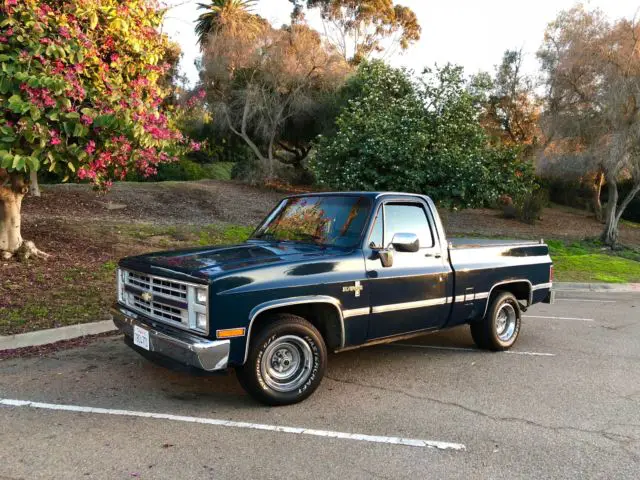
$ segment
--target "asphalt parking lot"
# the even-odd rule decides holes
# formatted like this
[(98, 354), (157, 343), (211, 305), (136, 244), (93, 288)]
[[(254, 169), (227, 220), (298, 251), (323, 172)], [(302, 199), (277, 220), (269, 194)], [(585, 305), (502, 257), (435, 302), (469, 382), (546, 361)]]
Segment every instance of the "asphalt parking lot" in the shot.
[(0, 424), (3, 438), (0, 450), (0, 478), (506, 478), (640, 478), (640, 294), (560, 293), (556, 305), (537, 305), (526, 313), (523, 330), (514, 350), (505, 354), (476, 351), (466, 328), (430, 335), (398, 344), (368, 348), (330, 356), (328, 373), (318, 391), (307, 401), (291, 407), (269, 408), (257, 404), (240, 389), (234, 376), (191, 377), (152, 365), (125, 346), (119, 337), (103, 339), (84, 347), (41, 356), (0, 361)]

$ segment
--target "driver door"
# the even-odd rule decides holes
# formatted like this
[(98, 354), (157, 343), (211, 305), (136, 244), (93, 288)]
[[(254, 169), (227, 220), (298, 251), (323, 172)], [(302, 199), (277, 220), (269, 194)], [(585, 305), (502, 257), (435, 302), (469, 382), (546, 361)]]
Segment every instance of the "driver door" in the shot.
[[(447, 284), (451, 271), (446, 259), (441, 257), (441, 250), (438, 243), (433, 220), (426, 204), (417, 200), (388, 201), (381, 205), (377, 213), (365, 253), (366, 271), (369, 288), (371, 311), (368, 330), (368, 340), (372, 340), (440, 327), (446, 321), (449, 305), (446, 298)], [(392, 266), (384, 267), (379, 256), (380, 248), (392, 248), (391, 242), (396, 233), (409, 233), (417, 235), (419, 242), (419, 248), (417, 252), (392, 251), (393, 261)]]

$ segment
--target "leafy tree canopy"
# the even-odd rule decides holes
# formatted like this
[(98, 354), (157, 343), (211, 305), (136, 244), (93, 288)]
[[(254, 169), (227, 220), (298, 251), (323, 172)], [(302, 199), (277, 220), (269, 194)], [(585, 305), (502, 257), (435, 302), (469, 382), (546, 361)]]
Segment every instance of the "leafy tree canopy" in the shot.
[(303, 17), (303, 7), (319, 10), (324, 24), (324, 30), (326, 38), (342, 55), (347, 60), (356, 64), (386, 50), (392, 51), (398, 47), (402, 50), (406, 50), (411, 44), (419, 40), (421, 35), (421, 28), (415, 14), (410, 8), (394, 4), (393, 0), (290, 0), (294, 5), (293, 20)]
[(0, 14), (0, 105), (2, 109), (0, 166), (10, 172), (25, 172), (42, 168), (60, 173), (67, 178), (72, 175), (101, 184), (115, 178), (123, 178), (129, 168), (133, 167), (151, 175), (159, 162), (171, 160), (175, 145), (183, 136), (171, 126), (170, 113), (163, 110), (163, 100), (169, 92), (157, 84), (171, 65), (161, 63), (170, 51), (178, 48), (157, 32), (162, 16), (154, 3), (147, 0), (79, 0), (63, 2), (39, 0), (8, 1)]
[(72, 177), (90, 180), (99, 186), (108, 187), (112, 180), (124, 178), (128, 170), (135, 169), (147, 176), (154, 174), (159, 163), (171, 161), (184, 145), (183, 135), (173, 127), (173, 116), (165, 101), (170, 92), (166, 85), (166, 76), (171, 67), (164, 59), (178, 57), (178, 47), (157, 31), (162, 19), (162, 12), (153, 0), (5, 0), (0, 8), (0, 172), (0, 209), (4, 208), (5, 214), (0, 216), (0, 251), (13, 252), (22, 244), (19, 229), (20, 201), (26, 190), (27, 179), (31, 172), (45, 169), (67, 180)]
[(350, 98), (336, 120), (336, 133), (319, 138), (313, 165), (320, 182), (331, 187), (350, 190), (395, 190), (427, 193), (444, 204), (473, 207), (490, 204), (501, 194), (516, 195), (531, 188), (533, 175), (530, 164), (519, 160), (518, 149), (502, 147), (492, 148), (479, 122), (479, 111), (475, 100), (466, 87), (461, 68), (448, 65), (441, 69), (427, 70), (416, 80), (405, 70), (394, 69), (378, 61), (361, 64), (357, 74), (344, 87)]

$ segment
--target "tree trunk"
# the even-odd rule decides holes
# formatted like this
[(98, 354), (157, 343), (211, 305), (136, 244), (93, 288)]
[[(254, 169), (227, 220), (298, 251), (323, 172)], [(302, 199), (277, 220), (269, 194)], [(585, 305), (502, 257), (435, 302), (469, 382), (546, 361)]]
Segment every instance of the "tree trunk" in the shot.
[(18, 193), (9, 187), (0, 187), (0, 252), (5, 256), (12, 256), (21, 247), (23, 242), (21, 234), (21, 205), (24, 194)]
[(605, 221), (605, 227), (601, 237), (602, 242), (612, 248), (616, 246), (618, 239), (619, 232), (618, 231), (618, 226), (619, 218), (617, 214), (618, 190), (615, 178), (607, 179), (609, 199), (608, 197)]
[(600, 222), (604, 220), (602, 204), (600, 199), (602, 187), (604, 183), (604, 174), (602, 171), (598, 171), (595, 176), (593, 182), (592, 200), (592, 204), (596, 219)]
[(21, 234), (21, 209), (23, 197), (28, 192), (28, 186), (24, 179), (21, 175), (11, 174), (6, 174), (6, 171), (0, 170), (0, 180), (5, 180), (0, 185), (0, 258), (7, 259), (15, 256), (20, 260), (25, 260), (32, 256), (47, 259), (49, 255), (37, 249), (32, 241), (24, 241)]
[(33, 196), (37, 197), (41, 197), (41, 192), (39, 186), (38, 180), (37, 171), (33, 170), (30, 173), (30, 194)]

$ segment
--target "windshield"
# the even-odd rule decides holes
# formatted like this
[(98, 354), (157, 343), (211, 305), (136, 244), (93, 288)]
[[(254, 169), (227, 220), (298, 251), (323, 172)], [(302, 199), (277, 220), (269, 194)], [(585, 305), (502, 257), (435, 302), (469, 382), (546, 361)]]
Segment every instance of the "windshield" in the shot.
[(310, 196), (291, 198), (283, 201), (279, 206), (263, 223), (256, 231), (252, 238), (256, 239), (310, 243), (328, 246), (353, 247), (357, 246), (361, 238), (371, 207), (371, 200), (365, 197), (349, 196)]

